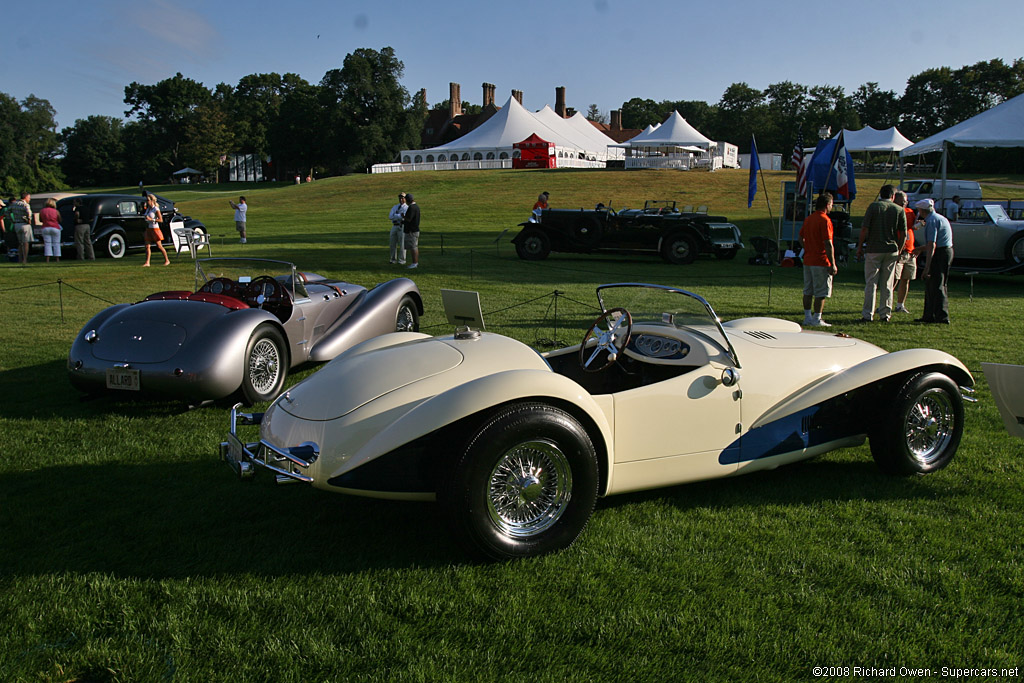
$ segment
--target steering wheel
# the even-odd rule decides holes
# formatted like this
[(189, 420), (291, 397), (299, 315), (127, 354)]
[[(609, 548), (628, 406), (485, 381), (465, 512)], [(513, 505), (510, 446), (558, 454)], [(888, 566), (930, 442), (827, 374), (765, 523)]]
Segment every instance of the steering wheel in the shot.
[(247, 296), (257, 307), (262, 309), (266, 306), (273, 306), (283, 304), (284, 296), (284, 291), (279, 282), (272, 277), (264, 275), (254, 278), (247, 288)]
[(200, 289), (200, 291), (210, 293), (231, 296), (236, 296), (235, 291), (236, 283), (229, 278), (223, 277), (217, 277), (205, 283)]
[[(580, 347), (579, 363), (585, 372), (598, 372), (612, 365), (629, 342), (632, 324), (631, 314), (624, 308), (612, 308), (600, 315), (589, 328), (584, 337)], [(607, 354), (607, 358), (602, 366), (595, 362), (603, 351)], [(597, 345), (588, 351), (587, 344), (591, 337), (596, 338)]]

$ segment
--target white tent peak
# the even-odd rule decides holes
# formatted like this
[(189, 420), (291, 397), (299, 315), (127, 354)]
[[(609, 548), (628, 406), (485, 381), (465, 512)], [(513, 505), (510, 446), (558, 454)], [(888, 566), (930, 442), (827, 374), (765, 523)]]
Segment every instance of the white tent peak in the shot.
[(945, 144), (964, 147), (1013, 147), (1024, 146), (1024, 93), (1008, 100), (902, 150), (901, 155), (922, 154), (942, 150)]
[(634, 146), (654, 147), (659, 146), (695, 146), (706, 148), (713, 146), (714, 142), (699, 132), (682, 117), (677, 111), (673, 111), (666, 121), (648, 134), (646, 130), (625, 143)]
[[(844, 140), (847, 150), (851, 152), (869, 151), (874, 152), (889, 152), (902, 150), (912, 145), (911, 141), (904, 136), (894, 127), (883, 130), (876, 129), (870, 126), (857, 130), (843, 129)], [(838, 133), (832, 139), (838, 139)]]

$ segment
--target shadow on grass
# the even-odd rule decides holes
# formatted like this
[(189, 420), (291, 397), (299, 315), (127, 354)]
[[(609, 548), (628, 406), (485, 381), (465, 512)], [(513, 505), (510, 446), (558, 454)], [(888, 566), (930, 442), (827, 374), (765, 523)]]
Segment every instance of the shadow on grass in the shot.
[[(275, 487), (265, 475), (242, 483), (212, 455), (201, 461), (147, 465), (68, 466), (0, 476), (0, 525), (5, 529), (0, 574), (23, 575), (100, 572), (126, 578), (173, 578), (243, 574), (274, 576), (357, 573), (368, 569), (448, 566), (468, 561), (446, 532), (436, 505), (357, 498), (318, 491), (299, 485)], [(597, 516), (650, 500), (664, 501), (683, 510), (811, 506), (822, 502), (907, 500), (937, 495), (917, 480), (884, 478), (871, 463), (816, 462), (744, 479), (729, 479), (611, 497), (598, 503)]]
[(444, 536), (433, 505), (364, 499), (315, 491), (301, 485), (276, 487), (267, 476), (240, 483), (230, 469), (212, 454), (202, 461), (140, 465), (67, 466), (0, 476), (0, 524), (5, 529), (0, 574), (28, 575), (67, 572), (103, 572), (121, 577), (160, 578), (235, 574), (282, 575), (322, 573), (342, 574), (374, 568), (446, 565), (462, 557)]

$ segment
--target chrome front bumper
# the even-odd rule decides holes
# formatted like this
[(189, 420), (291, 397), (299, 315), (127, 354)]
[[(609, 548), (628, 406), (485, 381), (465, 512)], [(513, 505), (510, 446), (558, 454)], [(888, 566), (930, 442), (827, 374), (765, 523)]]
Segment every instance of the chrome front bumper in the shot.
[(242, 404), (238, 403), (233, 406), (230, 412), (229, 431), (226, 435), (226, 440), (220, 443), (219, 449), (221, 458), (228, 463), (241, 479), (251, 478), (255, 473), (256, 466), (273, 472), (277, 483), (313, 483), (313, 478), (305, 474), (300, 470), (307, 470), (318, 459), (320, 450), (318, 445), (312, 442), (306, 442), (297, 446), (284, 449), (275, 446), (264, 440), (256, 442), (246, 442), (239, 438), (237, 431), (238, 426), (259, 425), (265, 413), (243, 413), (238, 410)]

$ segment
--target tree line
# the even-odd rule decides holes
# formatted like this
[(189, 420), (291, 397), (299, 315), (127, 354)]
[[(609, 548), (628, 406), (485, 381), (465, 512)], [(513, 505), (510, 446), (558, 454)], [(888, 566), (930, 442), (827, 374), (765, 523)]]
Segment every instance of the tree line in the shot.
[[(0, 92), (0, 193), (11, 196), (25, 187), (37, 192), (72, 187), (166, 182), (172, 172), (187, 165), (215, 178), (227, 154), (253, 154), (267, 160), (269, 176), (284, 179), (299, 174), (333, 175), (366, 170), (371, 164), (394, 160), (400, 150), (418, 147), (427, 108), (421, 97), (413, 96), (399, 83), (405, 68), (392, 49), (359, 49), (346, 56), (340, 69), (329, 70), (316, 85), (293, 73), (248, 74), (233, 86), (221, 83), (212, 88), (179, 74), (154, 84), (132, 83), (125, 88), (125, 117), (89, 116), (58, 132), (51, 103), (33, 95), (21, 101)], [(718, 103), (633, 98), (622, 105), (622, 127), (641, 128), (661, 122), (674, 109), (709, 138), (731, 142), (746, 151), (754, 134), (761, 150), (789, 154), (799, 129), (810, 146), (821, 127), (857, 129), (866, 125), (881, 129), (897, 126), (908, 138), (919, 140), (1024, 92), (1024, 58), (1007, 64), (998, 58), (957, 69), (942, 66), (911, 76), (901, 96), (870, 81), (848, 95), (841, 86), (807, 86), (785, 81), (758, 90), (745, 83), (729, 84)], [(958, 150), (955, 159), (960, 171), (1023, 172), (1020, 150)], [(604, 116), (591, 104), (587, 116), (598, 121)]]

